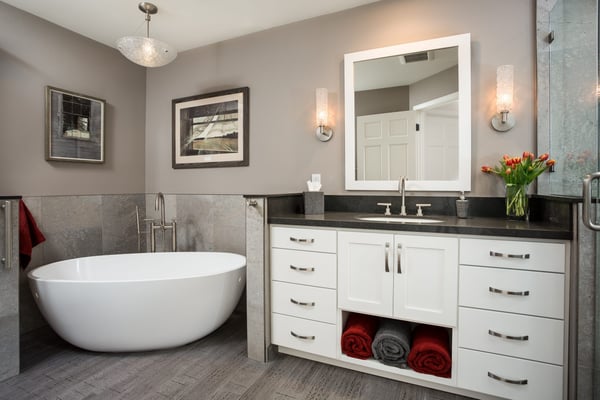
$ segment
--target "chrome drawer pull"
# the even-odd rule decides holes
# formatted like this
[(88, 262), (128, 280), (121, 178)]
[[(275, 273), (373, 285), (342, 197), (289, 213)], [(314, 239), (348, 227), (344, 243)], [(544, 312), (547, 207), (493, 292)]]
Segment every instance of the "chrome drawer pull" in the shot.
[(316, 337), (314, 336), (307, 336), (299, 335), (292, 331), (290, 331), (290, 334), (295, 337), (299, 339), (306, 340), (315, 340)]
[(390, 243), (388, 242), (386, 242), (385, 247), (385, 271), (386, 273), (389, 272), (389, 253)]
[(525, 385), (529, 384), (527, 379), (515, 380), (503, 378), (499, 376), (488, 371), (488, 377), (503, 382), (511, 384), (520, 385)]
[(489, 329), (488, 332), (489, 335), (497, 337), (511, 340), (522, 341), (528, 341), (529, 338), (528, 335), (520, 336), (512, 336), (499, 333)]
[(530, 259), (530, 254), (507, 254), (491, 251), (490, 250), (489, 255), (493, 257), (507, 258), (518, 259)]
[(489, 287), (489, 292), (501, 294), (519, 296), (529, 296), (530, 292), (531, 291), (523, 291), (519, 292), (509, 291), (498, 289), (491, 287)]
[(315, 268), (313, 267), (297, 267), (293, 265), (290, 265), (290, 269), (297, 271), (306, 272), (314, 272), (315, 270)]
[(302, 306), (313, 307), (317, 304), (314, 302), (300, 302), (292, 298), (290, 298), (290, 302), (297, 305)]
[(311, 238), (309, 239), (304, 238), (300, 238), (290, 237), (290, 241), (298, 243), (305, 243), (310, 244), (314, 243), (315, 240)]

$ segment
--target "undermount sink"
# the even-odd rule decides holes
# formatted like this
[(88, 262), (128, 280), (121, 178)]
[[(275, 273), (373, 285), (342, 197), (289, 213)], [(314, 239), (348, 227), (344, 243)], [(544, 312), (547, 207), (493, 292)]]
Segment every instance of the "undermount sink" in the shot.
[(443, 222), (442, 220), (423, 217), (406, 217), (384, 216), (379, 217), (357, 217), (357, 219), (365, 221), (376, 222), (401, 223), (423, 224), (432, 223), (439, 223)]

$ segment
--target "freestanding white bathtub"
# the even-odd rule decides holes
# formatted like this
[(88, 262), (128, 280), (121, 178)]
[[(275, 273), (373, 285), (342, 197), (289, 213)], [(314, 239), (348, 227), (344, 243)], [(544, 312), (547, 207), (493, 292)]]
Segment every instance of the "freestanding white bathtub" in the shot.
[(88, 257), (57, 262), (37, 268), (28, 273), (30, 286), (39, 308), (52, 328), (64, 339), (74, 345), (88, 350), (108, 352), (120, 352), (154, 350), (182, 345), (204, 337), (216, 329), (228, 319), (239, 300), (245, 286), (245, 257), (237, 254), (209, 252), (174, 252), (170, 253), (147, 253), (112, 255)]

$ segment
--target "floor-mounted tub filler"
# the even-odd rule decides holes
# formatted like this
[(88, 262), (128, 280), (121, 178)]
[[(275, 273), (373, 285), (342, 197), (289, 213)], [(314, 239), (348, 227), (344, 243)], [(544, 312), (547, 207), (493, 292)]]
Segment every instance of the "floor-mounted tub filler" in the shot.
[(245, 286), (245, 257), (237, 254), (210, 252), (172, 252), (168, 253), (143, 253), (97, 256), (61, 261), (39, 267), (28, 273), (29, 283), (38, 306), (52, 328), (64, 339), (74, 345), (91, 351), (114, 352), (143, 351), (179, 346), (199, 339), (214, 331), (228, 319), (239, 300)]

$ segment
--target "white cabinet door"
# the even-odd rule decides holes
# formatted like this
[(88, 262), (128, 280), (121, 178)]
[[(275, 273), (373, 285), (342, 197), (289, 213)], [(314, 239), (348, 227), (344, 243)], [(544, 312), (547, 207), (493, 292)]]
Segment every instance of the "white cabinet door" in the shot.
[(344, 310), (360, 312), (377, 315), (392, 316), (393, 280), (392, 272), (393, 266), (393, 234), (388, 234), (339, 231), (338, 236), (338, 306)]
[(458, 273), (458, 239), (448, 237), (395, 235), (394, 289), (394, 318), (455, 327), (457, 319)]

